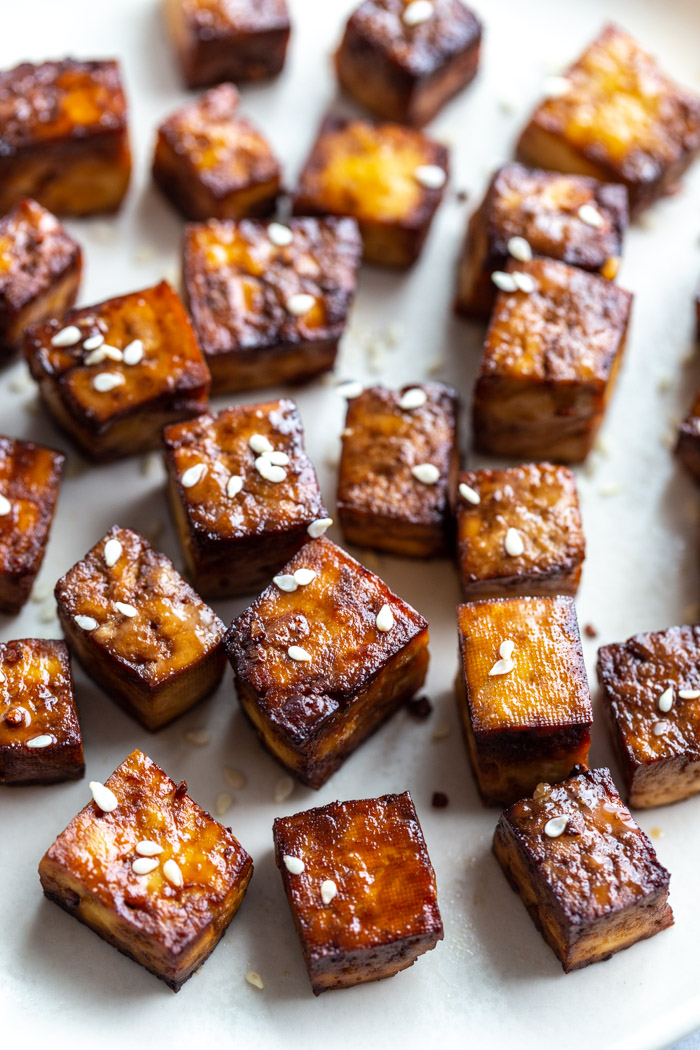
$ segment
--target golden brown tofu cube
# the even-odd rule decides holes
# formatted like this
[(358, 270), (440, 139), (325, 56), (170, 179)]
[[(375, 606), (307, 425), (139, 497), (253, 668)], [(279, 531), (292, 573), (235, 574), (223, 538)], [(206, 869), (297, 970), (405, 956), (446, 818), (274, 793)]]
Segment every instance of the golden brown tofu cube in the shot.
[(696, 394), (689, 414), (679, 425), (675, 449), (675, 454), (697, 483), (700, 483), (700, 389)]
[(560, 785), (539, 784), (532, 797), (516, 802), (500, 818), (494, 835), (493, 850), (513, 889), (520, 897), (538, 929), (567, 972), (610, 958), (616, 953), (673, 925), (673, 914), (667, 902), (670, 876), (657, 858), (651, 843), (622, 802), (607, 768), (576, 773)]
[(188, 796), (186, 783), (175, 784), (147, 755), (135, 749), (103, 784), (91, 782), (94, 799), (73, 819), (40, 860), (39, 875), (44, 894), (103, 938), (177, 991), (211, 954), (240, 906), (253, 872), (252, 860), (227, 827), (223, 827)]
[(0, 644), (0, 783), (9, 784), (48, 783), (81, 778), (85, 774), (81, 733), (75, 703), (69, 654), (65, 642), (41, 639), (23, 639)]
[(593, 714), (574, 603), (568, 595), (484, 600), (458, 606), (460, 665), (457, 678), (457, 699), (473, 772), (483, 800), (489, 804), (508, 805), (530, 793), (540, 781), (559, 781), (567, 777), (575, 765), (587, 765)]
[(117, 211), (128, 188), (131, 169), (126, 103), (117, 61), (81, 61), (68, 58), (61, 61), (49, 61), (36, 65), (26, 62), (0, 73), (0, 215), (24, 197), (31, 197), (55, 214), (81, 216)]
[(168, 558), (154, 550), (140, 534), (115, 526), (56, 584), (55, 593), (61, 624), (68, 644), (89, 675), (114, 699), (150, 730), (159, 729), (211, 693), (219, 684), (225, 664), (222, 642), (225, 626), (177, 572)]
[(321, 522), (330, 525), (314, 468), (305, 454), (302, 423), (296, 404), (287, 398), (281, 400), (226, 409), (216, 416), (204, 414), (195, 420), (165, 428), (164, 438), (172, 511), (188, 569), (197, 591), (210, 597), (256, 593), (295, 554)]
[(286, 226), (252, 220), (216, 221), (186, 227), (183, 264), (185, 296), (201, 346), (212, 373), (212, 393), (219, 394), (307, 380), (333, 367), (355, 291), (362, 241), (353, 218), (294, 218)]
[(176, 209), (188, 220), (205, 220), (209, 218), (236, 219), (269, 214), (273, 209), (280, 187), (280, 167), (267, 141), (251, 123), (238, 115), (240, 95), (232, 84), (221, 84), (174, 113), (159, 127), (152, 168), (154, 180)]
[(185, 84), (191, 88), (207, 87), (225, 81), (241, 82), (265, 80), (278, 75), (283, 68), (290, 34), (290, 22), (286, 0), (237, 0), (234, 5), (227, 0), (164, 0), (164, 16), (181, 68)]
[(362, 235), (364, 259), (381, 265), (405, 267), (415, 262), (419, 255), (434, 215), (442, 199), (448, 175), (448, 152), (445, 146), (417, 131), (394, 124), (375, 124), (365, 121), (326, 117), (302, 172), (294, 201), (295, 214), (329, 214), (356, 218)]
[(661, 196), (673, 191), (700, 147), (700, 98), (668, 77), (651, 54), (642, 49), (635, 39), (616, 25), (608, 24), (564, 76), (570, 88), (540, 103), (520, 137), (517, 148), (518, 158), (526, 163), (558, 171), (579, 173), (628, 186), (631, 211), (637, 213)]
[(267, 749), (297, 780), (319, 789), (361, 743), (418, 690), (424, 682), (428, 663), (428, 623), (379, 579), (331, 542), (322, 537), (306, 543), (257, 600), (231, 625), (224, 643), (233, 668), (240, 702)]
[(574, 473), (569, 468), (539, 462), (501, 470), (471, 470), (460, 474), (456, 510), (457, 560), (465, 600), (514, 596), (560, 594), (576, 595), (586, 550)]
[(337, 500), (340, 524), (347, 542), (402, 555), (423, 558), (446, 555), (451, 548), (452, 526), (449, 493), (454, 489), (459, 468), (458, 439), (458, 398), (455, 390), (437, 383), (428, 383), (418, 386), (408, 386), (396, 391), (381, 387), (369, 388), (349, 401), (342, 443)]
[(435, 876), (411, 795), (407, 792), (368, 799), (333, 803), (275, 820), (273, 827), (276, 863), (280, 870), (314, 994), (387, 978), (412, 965), (420, 955), (434, 948), (444, 935), (438, 903)]
[(436, 0), (423, 13), (405, 0), (364, 0), (349, 18), (335, 60), (337, 75), (341, 86), (358, 102), (380, 117), (415, 126), (422, 126), (430, 122), (446, 102), (472, 81), (478, 68), (482, 27), (473, 13), (459, 0)]
[(505, 270), (510, 258), (527, 262), (533, 255), (553, 258), (612, 280), (616, 276), (622, 253), (622, 243), (628, 220), (628, 196), (625, 186), (604, 183), (588, 177), (530, 169), (512, 162), (499, 169), (493, 177), (482, 202), (470, 218), (459, 263), (455, 309), (469, 317), (488, 317), (495, 303), (496, 287), (492, 275)]
[(514, 291), (499, 291), (486, 338), (475, 390), (473, 410), (474, 441), (481, 451), (495, 455), (572, 462), (584, 461), (592, 446), (614, 386), (624, 350), (633, 296), (609, 281), (554, 260), (535, 259), (530, 262), (510, 264), (505, 275), (514, 283)]
[(40, 445), (0, 436), (0, 611), (12, 614), (17, 614), (27, 600), (43, 560), (56, 506), (65, 457), (60, 453)]
[(157, 286), (68, 312), (63, 318), (32, 327), (25, 333), (24, 352), (43, 401), (59, 426), (69, 435), (84, 455), (99, 463), (159, 447), (163, 425), (197, 416), (208, 407), (210, 374), (181, 299), (165, 281)]

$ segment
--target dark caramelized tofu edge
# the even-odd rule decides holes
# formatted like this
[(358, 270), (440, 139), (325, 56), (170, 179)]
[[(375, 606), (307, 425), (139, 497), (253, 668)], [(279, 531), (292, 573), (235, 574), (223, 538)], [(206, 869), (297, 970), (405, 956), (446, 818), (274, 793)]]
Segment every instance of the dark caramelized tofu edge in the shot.
[[(695, 481), (700, 484), (700, 391), (698, 391), (688, 415), (679, 425), (674, 453)], [(698, 312), (698, 327), (700, 331), (700, 301), (699, 299)]]

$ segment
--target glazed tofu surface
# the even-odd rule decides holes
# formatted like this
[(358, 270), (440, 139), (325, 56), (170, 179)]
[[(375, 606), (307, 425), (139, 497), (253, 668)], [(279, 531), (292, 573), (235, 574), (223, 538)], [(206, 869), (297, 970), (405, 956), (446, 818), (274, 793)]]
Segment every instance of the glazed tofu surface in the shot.
[(700, 390), (695, 397), (689, 413), (679, 426), (676, 440), (675, 453), (686, 469), (696, 481), (700, 483)]

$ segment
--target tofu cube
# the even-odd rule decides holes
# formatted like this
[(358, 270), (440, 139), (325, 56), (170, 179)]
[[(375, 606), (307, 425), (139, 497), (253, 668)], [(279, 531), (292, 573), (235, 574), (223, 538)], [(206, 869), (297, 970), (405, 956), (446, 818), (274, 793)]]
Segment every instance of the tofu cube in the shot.
[(4, 214), (22, 198), (31, 197), (56, 215), (81, 216), (113, 212), (119, 208), (128, 187), (131, 170), (131, 158), (127, 125), (127, 107), (117, 61), (83, 61), (67, 58), (60, 61), (48, 61), (37, 65), (26, 62), (0, 73), (0, 214)]
[(95, 799), (82, 809), (45, 853), (38, 868), (44, 894), (123, 953), (147, 969), (176, 992), (210, 956), (241, 904), (253, 871), (252, 860), (228, 828), (222, 826), (188, 796), (186, 782), (175, 783), (146, 755), (135, 749), (103, 784), (90, 782)]
[[(309, 539), (309, 527), (328, 518), (314, 468), (305, 454), (302, 423), (296, 404), (288, 398), (275, 401), (229, 408), (216, 415), (206, 414), (188, 422), (164, 429), (165, 454), (173, 516), (189, 574), (198, 593), (216, 597), (257, 593)], [(270, 453), (260, 451), (269, 445)]]
[(526, 263), (509, 264), (507, 274), (528, 290), (499, 291), (487, 334), (474, 394), (473, 420), (475, 444), (482, 452), (521, 459), (579, 462), (585, 459), (592, 446), (614, 386), (624, 350), (633, 296), (609, 281), (554, 260), (536, 259)]
[(116, 526), (56, 583), (55, 594), (61, 623), (66, 640), (90, 677), (150, 731), (159, 729), (215, 690), (222, 676), (225, 662), (222, 644), (224, 625), (184, 580), (165, 556), (153, 550), (146, 540), (136, 533)]
[(484, 803), (505, 806), (531, 793), (540, 781), (558, 782), (568, 776), (575, 765), (587, 766), (593, 714), (574, 603), (570, 596), (496, 598), (458, 606), (460, 668), (457, 678), (457, 700), (472, 767)]
[(23, 639), (0, 644), (0, 784), (23, 784), (46, 783), (77, 779), (85, 775), (81, 733), (75, 703), (69, 654), (65, 642), (43, 639)]
[(221, 84), (172, 114), (159, 126), (152, 168), (153, 178), (173, 206), (188, 220), (205, 220), (209, 218), (234, 219), (267, 215), (273, 210), (281, 182), (280, 166), (267, 141), (251, 123), (238, 115), (240, 96), (233, 84)]
[(673, 914), (667, 902), (670, 876), (658, 860), (652, 844), (621, 801), (608, 770), (604, 768), (577, 773), (559, 785), (539, 784), (531, 797), (514, 803), (500, 818), (494, 835), (493, 850), (509, 881), (566, 973), (602, 960), (673, 925)]
[(364, 0), (349, 18), (334, 61), (340, 86), (360, 104), (382, 118), (419, 127), (429, 123), (448, 100), (469, 84), (477, 73), (482, 32), (478, 18), (459, 0), (434, 0), (426, 18), (418, 23), (413, 21), (412, 12), (417, 10), (403, 0)]
[(11, 614), (18, 613), (27, 600), (44, 558), (58, 497), (65, 457), (60, 453), (40, 445), (0, 436), (0, 611)]
[(320, 537), (304, 545), (273, 582), (231, 626), (224, 642), (233, 669), (239, 700), (265, 746), (282, 765), (303, 784), (319, 789), (343, 762), (377, 727), (397, 710), (423, 685), (428, 665), (428, 626), (423, 617), (390, 591), (384, 583), (329, 540)]
[(224, 81), (240, 82), (265, 80), (277, 76), (283, 68), (290, 34), (290, 21), (286, 0), (238, 0), (234, 5), (225, 0), (164, 0), (164, 16), (179, 62), (185, 84), (190, 88), (208, 87)]
[(181, 299), (165, 281), (156, 286), (72, 311), (60, 319), (32, 327), (25, 333), (24, 352), (46, 408), (86, 457), (97, 462), (112, 460), (159, 447), (162, 428), (166, 424), (194, 417), (207, 409), (210, 374)]
[(488, 318), (497, 296), (492, 274), (505, 270), (511, 257), (526, 262), (532, 255), (553, 258), (612, 280), (617, 275), (628, 221), (628, 194), (625, 186), (604, 183), (589, 177), (529, 169), (517, 163), (509, 163), (498, 169), (492, 179), (482, 202), (470, 218), (459, 263), (455, 309), (468, 317)]
[(679, 425), (675, 449), (675, 454), (696, 482), (700, 483), (700, 390), (698, 390), (689, 413)]
[(314, 994), (383, 979), (411, 966), (420, 955), (434, 948), (444, 935), (438, 903), (435, 876), (410, 792), (369, 799), (333, 803), (275, 820), (273, 827), (276, 863), (280, 870)]
[(362, 241), (353, 218), (293, 218), (287, 226), (253, 220), (219, 221), (188, 225), (185, 233), (183, 277), (186, 299), (200, 343), (212, 373), (213, 393), (219, 394), (306, 381), (332, 368), (356, 288)]
[(418, 131), (395, 124), (374, 124), (361, 120), (326, 117), (302, 172), (294, 201), (295, 214), (351, 216), (357, 220), (362, 235), (364, 260), (392, 267), (408, 267), (417, 260), (436, 211), (442, 199), (448, 175), (448, 149)]
[(558, 171), (579, 173), (628, 186), (631, 211), (634, 215), (674, 188), (700, 148), (700, 97), (675, 83), (633, 37), (616, 25), (608, 24), (565, 74), (569, 89), (540, 103), (520, 137), (517, 148), (518, 158), (528, 164)]
[(469, 470), (460, 475), (456, 510), (457, 560), (464, 598), (468, 601), (484, 598), (558, 594), (576, 595), (585, 555), (585, 544), (574, 473), (570, 469), (548, 463), (536, 463), (500, 470)]
[(337, 499), (340, 524), (347, 542), (400, 555), (423, 558), (447, 555), (452, 545), (452, 519), (449, 496), (455, 486), (459, 467), (458, 436), (458, 397), (454, 390), (437, 382), (393, 390), (382, 387), (369, 388), (349, 401), (342, 443)]

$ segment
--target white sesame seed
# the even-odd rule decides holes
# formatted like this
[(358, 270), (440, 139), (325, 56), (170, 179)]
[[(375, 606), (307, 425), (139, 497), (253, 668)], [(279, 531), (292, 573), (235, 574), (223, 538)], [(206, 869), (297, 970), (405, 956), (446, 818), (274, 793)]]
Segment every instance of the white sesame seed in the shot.
[(133, 872), (138, 875), (147, 875), (158, 867), (160, 862), (156, 859), (152, 859), (143, 855), (133, 861), (131, 867)]
[(531, 294), (536, 290), (537, 286), (535, 280), (531, 275), (517, 271), (512, 271), (512, 277), (517, 289), (525, 294)]
[(411, 473), (415, 479), (426, 485), (433, 485), (439, 480), (440, 476), (439, 468), (432, 464), (428, 463), (423, 463), (412, 466)]
[(604, 225), (604, 219), (600, 212), (591, 204), (583, 204), (578, 210), (578, 216), (585, 224), (598, 229)]
[(305, 865), (304, 861), (297, 857), (289, 855), (283, 855), (283, 861), (288, 871), (292, 874), (301, 874), (305, 869)]
[(223, 772), (224, 779), (231, 788), (235, 790), (240, 790), (244, 788), (246, 784), (246, 779), (242, 772), (239, 771), (230, 767), (224, 767)]
[(524, 543), (521, 535), (516, 529), (511, 527), (507, 531), (504, 543), (504, 548), (505, 552), (508, 556), (517, 557), (523, 554), (524, 550)]
[(104, 552), (103, 551), (105, 563), (109, 568), (113, 567), (122, 555), (123, 551), (122, 545), (119, 540), (112, 538), (105, 543)]
[(86, 354), (83, 360), (83, 364), (88, 367), (96, 364), (100, 364), (107, 359), (107, 355), (103, 347), (100, 347)]
[(243, 490), (243, 478), (238, 475), (232, 475), (227, 482), (226, 493), (229, 498), (234, 498)]
[(489, 671), (489, 677), (503, 675), (508, 673), (514, 669), (514, 662), (510, 659), (499, 659), (491, 668)]
[(446, 723), (439, 723), (434, 729), (431, 737), (432, 741), (437, 742), (448, 738), (451, 734), (451, 727)]
[(302, 316), (308, 313), (313, 307), (316, 301), (313, 295), (306, 293), (296, 293), (288, 298), (285, 305), (288, 312), (295, 316)]
[(458, 491), (461, 497), (466, 501), (474, 505), (479, 505), (481, 501), (480, 496), (472, 487), (465, 483), (460, 483)]
[(50, 623), (55, 620), (57, 613), (55, 603), (52, 601), (41, 608), (38, 618), (41, 623)]
[(90, 616), (79, 614), (74, 617), (74, 621), (79, 628), (89, 632), (95, 630), (98, 626), (98, 621)]
[(249, 438), (248, 444), (252, 451), (258, 455), (266, 452), (270, 452), (274, 451), (273, 447), (268, 438), (264, 435), (256, 433)]
[(336, 393), (347, 400), (353, 399), (361, 394), (364, 388), (362, 383), (355, 380), (348, 380), (338, 384), (335, 388)]
[(163, 874), (170, 883), (177, 888), (182, 887), (184, 881), (181, 870), (177, 863), (172, 859), (168, 859), (163, 866)]
[(427, 395), (425, 391), (418, 387), (412, 388), (405, 391), (398, 403), (399, 408), (403, 410), (412, 410), (423, 406), (427, 401)]
[(312, 659), (311, 655), (303, 648), (299, 646), (290, 646), (288, 649), (288, 656), (293, 660), (297, 662), (310, 662)]
[(290, 776), (282, 776), (276, 783), (273, 796), (274, 802), (281, 803), (287, 800), (291, 795), (294, 789), (294, 782)]
[(512, 640), (508, 639), (500, 643), (499, 652), (499, 656), (505, 660), (511, 660), (513, 652), (514, 652), (515, 644)]
[(273, 582), (278, 588), (284, 592), (290, 593), (296, 591), (298, 584), (293, 574), (281, 574), (273, 577)]
[(98, 392), (103, 393), (109, 392), (118, 387), (125, 384), (125, 377), (119, 373), (108, 373), (99, 373), (93, 378), (92, 383), (93, 388)]
[(94, 801), (100, 810), (106, 813), (112, 812), (119, 805), (118, 800), (115, 795), (110, 789), (100, 782), (96, 781), (90, 781), (89, 786)]
[(184, 733), (185, 740), (195, 746), (202, 747), (207, 745), (210, 743), (211, 737), (209, 731), (199, 728), (189, 730)]
[(117, 611), (128, 618), (132, 618), (138, 616), (138, 610), (133, 605), (119, 601), (115, 601), (114, 606)]
[(263, 991), (264, 985), (260, 974), (252, 970), (246, 971), (245, 978), (246, 982), (255, 987)]
[(375, 620), (377, 629), (382, 632), (388, 632), (394, 627), (395, 621), (393, 612), (391, 608), (388, 604), (384, 604), (376, 615), (376, 620)]
[(521, 236), (513, 236), (508, 240), (507, 249), (509, 254), (518, 261), (523, 262), (529, 262), (532, 258), (532, 250), (528, 241)]
[(123, 351), (123, 361), (128, 366), (134, 366), (141, 362), (144, 354), (144, 346), (142, 340), (136, 338), (126, 346)]
[(606, 498), (612, 497), (619, 494), (622, 490), (620, 484), (615, 482), (611, 482), (600, 487), (599, 492), (599, 496)]
[(55, 742), (55, 738), (51, 735), (47, 734), (43, 734), (30, 739), (26, 742), (26, 746), (30, 748), (44, 748), (49, 746)]
[(414, 172), (414, 177), (419, 184), (428, 189), (439, 189), (443, 187), (447, 180), (447, 175), (444, 169), (436, 165), (419, 165)]
[(316, 570), (309, 568), (302, 568), (295, 570), (293, 577), (296, 583), (300, 586), (305, 586), (312, 582), (317, 576)]
[(672, 686), (669, 686), (659, 697), (657, 703), (658, 709), (662, 712), (667, 713), (672, 709), (674, 701), (674, 691)]
[(272, 483), (278, 483), (284, 481), (287, 475), (283, 467), (273, 464), (270, 460), (268, 456), (263, 454), (255, 459), (255, 467), (261, 477)]
[(336, 883), (332, 880), (328, 879), (323, 882), (321, 886), (321, 898), (324, 905), (329, 905), (338, 893), (338, 889)]
[(669, 727), (669, 722), (662, 720), (655, 723), (652, 729), (653, 734), (658, 737), (664, 735), (668, 731)]
[(267, 228), (267, 234), (270, 241), (276, 246), (281, 247), (289, 245), (293, 239), (293, 234), (291, 229), (284, 225), (276, 222), (271, 222)]
[(163, 850), (162, 846), (152, 840), (140, 840), (135, 847), (135, 852), (144, 857), (152, 857), (160, 854)]
[(180, 477), (180, 482), (183, 487), (187, 489), (194, 487), (203, 477), (207, 469), (206, 464), (202, 463), (197, 463), (186, 469)]
[(546, 78), (544, 85), (544, 97), (552, 99), (559, 98), (569, 93), (573, 86), (570, 80), (562, 76), (550, 76)]
[(73, 325), (69, 325), (58, 332), (51, 338), (51, 346), (62, 348), (73, 346), (79, 342), (81, 338), (81, 333), (79, 328)]
[(492, 282), (502, 291), (507, 292), (513, 292), (517, 291), (517, 285), (512, 274), (502, 271), (492, 271), (491, 278)]
[(700, 698), (700, 690), (696, 689), (682, 689), (678, 691), (678, 697), (685, 700), (692, 699), (696, 699)]
[(431, 18), (434, 12), (433, 3), (429, 0), (412, 0), (404, 9), (402, 15), (402, 19), (405, 25), (412, 27), (423, 23)]
[(544, 833), (551, 838), (557, 838), (563, 833), (567, 826), (569, 818), (562, 815), (550, 819), (544, 826)]
[(215, 802), (215, 809), (217, 816), (223, 816), (232, 807), (233, 801), (232, 796), (226, 792), (222, 792), (217, 795)]
[(104, 342), (104, 336), (100, 333), (98, 333), (85, 339), (82, 345), (84, 350), (89, 351), (93, 351), (102, 346)]
[(2, 494), (0, 494), (0, 517), (5, 516), (9, 514), (11, 510), (11, 504), (9, 500)]
[(108, 359), (117, 362), (121, 362), (123, 359), (122, 351), (118, 348), (109, 344), (104, 343), (99, 349), (99, 353), (101, 353), (105, 359)]
[(274, 450), (270, 452), (266, 452), (262, 454), (271, 464), (279, 466), (286, 466), (290, 462), (289, 457), (285, 452)]
[(317, 519), (309, 524), (307, 528), (307, 534), (312, 538), (318, 538), (322, 536), (333, 523), (333, 519), (328, 517), (328, 518)]

